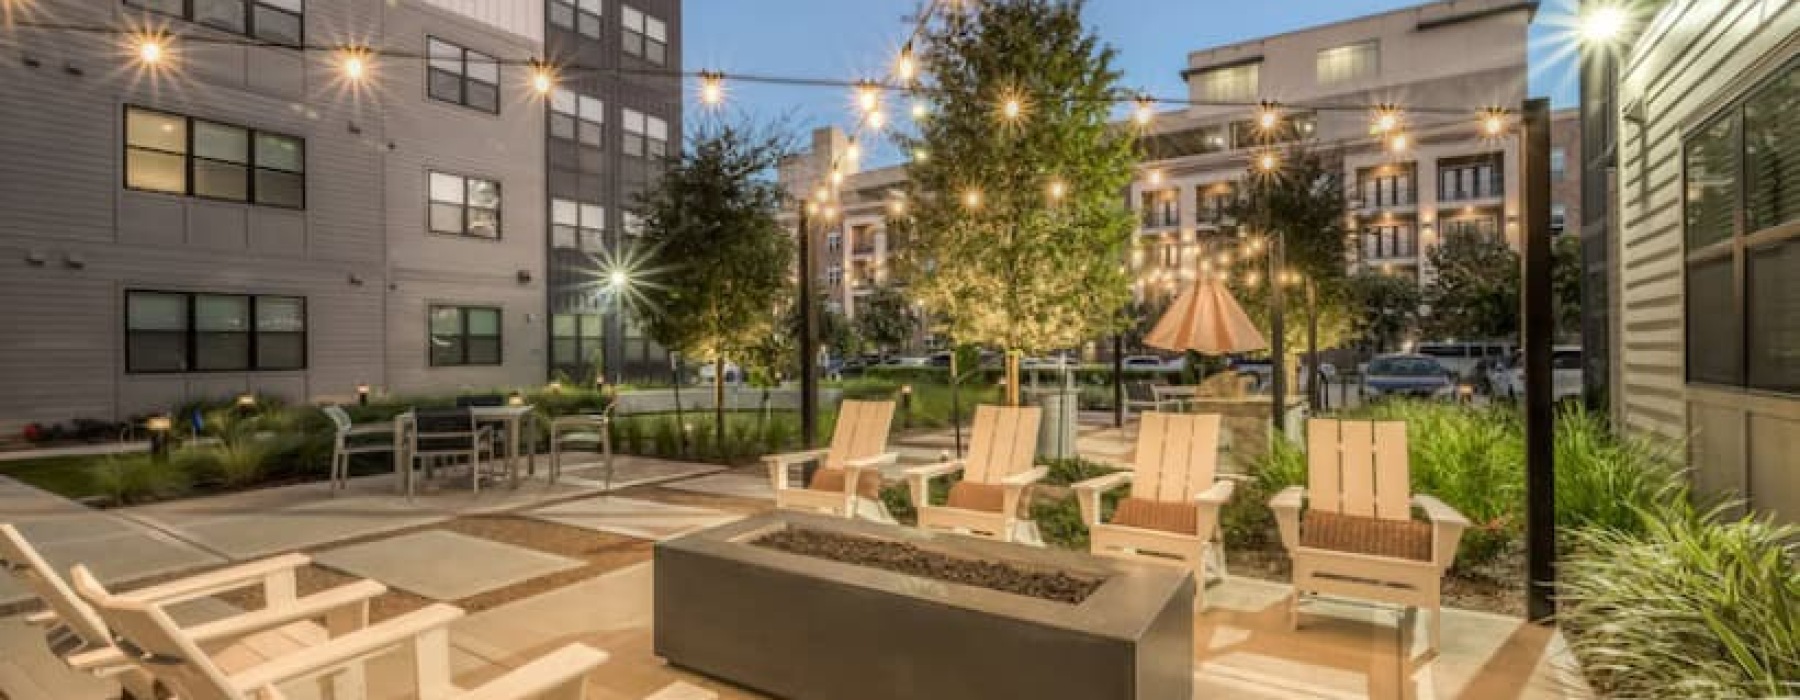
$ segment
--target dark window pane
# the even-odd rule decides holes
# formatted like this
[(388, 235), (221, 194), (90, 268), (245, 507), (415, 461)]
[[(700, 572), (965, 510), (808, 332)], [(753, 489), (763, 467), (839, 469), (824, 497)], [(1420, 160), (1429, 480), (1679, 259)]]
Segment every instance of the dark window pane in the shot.
[(249, 369), (249, 356), (250, 334), (243, 332), (216, 333), (200, 332), (195, 334), (195, 369), (204, 371), (211, 370), (242, 370)]
[(643, 136), (635, 134), (627, 133), (624, 138), (623, 143), (623, 150), (626, 155), (640, 157), (644, 155), (645, 147), (645, 140)]
[(301, 174), (258, 169), (255, 174), (256, 182), (256, 203), (293, 208), (302, 208), (305, 203), (305, 176)]
[(193, 161), (194, 187), (194, 195), (239, 201), (246, 201), (248, 197), (248, 170), (245, 166), (199, 159)]
[(133, 331), (128, 334), (127, 349), (129, 361), (127, 370), (131, 372), (161, 372), (182, 371), (186, 370), (186, 332)]
[(305, 312), (304, 299), (297, 297), (285, 297), (263, 296), (256, 299), (256, 329), (260, 332), (303, 332), (305, 328)]
[(180, 16), (184, 10), (184, 0), (126, 0), (127, 5), (162, 13)]
[(603, 133), (601, 125), (592, 122), (582, 121), (579, 126), (580, 141), (585, 144), (598, 146), (602, 141)]
[(574, 28), (574, 10), (572, 6), (558, 2), (554, 2), (550, 4), (549, 13), (549, 20), (553, 25), (565, 28)]
[(495, 85), (474, 81), (468, 81), (466, 88), (466, 104), (470, 107), (492, 112), (499, 112), (499, 105), (498, 89)]
[(126, 186), (135, 189), (181, 194), (186, 192), (185, 158), (180, 155), (162, 153), (131, 148), (126, 151)]
[(663, 43), (649, 40), (646, 44), (646, 59), (651, 62), (660, 65), (665, 62), (666, 47)]
[(579, 18), (580, 23), (579, 28), (580, 33), (594, 39), (600, 38), (601, 25), (601, 21), (599, 17), (590, 14), (582, 13)]
[(250, 301), (248, 297), (231, 295), (199, 295), (194, 298), (194, 326), (197, 331), (226, 332), (247, 332), (250, 328)]
[(149, 330), (184, 331), (188, 328), (187, 296), (180, 294), (173, 294), (149, 292), (132, 292), (127, 295), (127, 328), (131, 330)]
[(196, 120), (193, 124), (194, 132), (194, 154), (202, 158), (246, 165), (249, 161), (249, 132), (242, 128)]
[(1734, 385), (1741, 385), (1743, 381), (1741, 327), (1734, 299), (1734, 283), (1731, 257), (1727, 256), (1704, 262), (1688, 264), (1686, 283), (1686, 343), (1687, 372), (1689, 381)]
[(1800, 112), (1800, 71), (1791, 65), (1786, 71), (1751, 97), (1745, 106), (1744, 138), (1745, 160), (1745, 187), (1747, 203), (1747, 232), (1754, 232), (1790, 221), (1800, 214), (1800, 122), (1795, 118)]
[(577, 348), (578, 344), (574, 338), (559, 338), (552, 341), (552, 362), (561, 365), (570, 365), (579, 363), (581, 359)]
[(255, 36), (262, 39), (283, 44), (297, 45), (301, 42), (303, 33), (301, 16), (268, 7), (258, 6), (254, 11), (254, 20)]
[(304, 149), (302, 140), (294, 137), (263, 133), (257, 133), (255, 141), (255, 164), (259, 167), (294, 172), (304, 172)]
[(485, 238), (500, 238), (500, 227), (499, 210), (470, 207), (468, 211), (468, 222), (467, 235)]
[(1686, 142), (1686, 183), (1685, 202), (1687, 247), (1691, 251), (1731, 238), (1733, 232), (1733, 223), (1738, 197), (1735, 134), (1735, 120), (1727, 117), (1703, 128)]
[(455, 103), (462, 103), (462, 88), (463, 80), (456, 74), (434, 67), (428, 70), (429, 93), (432, 98)]
[(263, 332), (256, 335), (256, 345), (257, 369), (266, 370), (280, 370), (301, 369), (305, 367), (305, 335), (298, 333), (277, 333)]
[(468, 338), (468, 350), (467, 363), (474, 365), (484, 365), (501, 364), (500, 341), (498, 337), (472, 337)]
[(1747, 319), (1749, 385), (1754, 388), (1800, 394), (1800, 239), (1789, 239), (1778, 244), (1752, 251), (1748, 254)]
[(240, 34), (245, 32), (246, 9), (244, 0), (192, 0), (194, 21)]
[(430, 360), (432, 365), (443, 366), (464, 364), (461, 337), (432, 335), (430, 339)]
[(552, 114), (550, 120), (550, 132), (553, 137), (564, 139), (574, 139), (576, 135), (576, 124), (573, 118), (565, 115), (557, 114)]
[(429, 331), (435, 335), (460, 335), (462, 331), (462, 321), (460, 308), (455, 307), (432, 307), (430, 313)]

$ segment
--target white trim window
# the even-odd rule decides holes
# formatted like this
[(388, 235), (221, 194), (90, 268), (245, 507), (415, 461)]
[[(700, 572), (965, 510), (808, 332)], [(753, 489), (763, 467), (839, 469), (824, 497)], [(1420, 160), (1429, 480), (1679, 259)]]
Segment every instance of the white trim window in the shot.
[(1255, 100), (1259, 90), (1260, 63), (1246, 63), (1248, 64), (1209, 69), (1193, 74), (1199, 97), (1202, 101), (1230, 102)]
[(577, 141), (583, 145), (601, 147), (604, 142), (604, 104), (601, 100), (558, 87), (552, 94), (550, 132), (553, 137)]
[(499, 239), (501, 235), (501, 185), (497, 181), (432, 171), (428, 173), (429, 183), (429, 230), (434, 233), (446, 234), (488, 239)]
[(605, 214), (603, 206), (553, 197), (551, 201), (552, 219), (552, 248), (570, 249), (594, 252), (602, 250), (604, 243)]
[(622, 5), (623, 49), (625, 53), (657, 65), (662, 65), (666, 62), (667, 46), (667, 29), (663, 21), (628, 5)]
[(662, 159), (668, 155), (668, 126), (666, 120), (627, 108), (623, 112), (623, 151), (628, 156)]
[(433, 99), (496, 114), (500, 112), (499, 92), (500, 70), (498, 62), (494, 57), (433, 37), (428, 37), (428, 93)]

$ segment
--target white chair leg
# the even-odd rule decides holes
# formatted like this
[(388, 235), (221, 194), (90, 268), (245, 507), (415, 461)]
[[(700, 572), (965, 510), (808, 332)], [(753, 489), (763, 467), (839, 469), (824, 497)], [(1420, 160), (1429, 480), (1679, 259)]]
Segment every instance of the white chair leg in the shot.
[(1441, 604), (1435, 604), (1430, 608), (1431, 618), (1431, 622), (1428, 631), (1428, 651), (1435, 653), (1440, 649), (1441, 639), (1442, 634), (1441, 630), (1442, 612)]

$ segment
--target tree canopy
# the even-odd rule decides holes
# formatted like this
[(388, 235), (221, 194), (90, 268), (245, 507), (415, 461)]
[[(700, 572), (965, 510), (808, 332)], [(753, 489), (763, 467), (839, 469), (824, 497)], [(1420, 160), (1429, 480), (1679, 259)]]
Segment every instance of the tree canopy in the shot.
[(1446, 236), (1442, 243), (1428, 254), (1436, 275), (1424, 291), (1424, 300), (1430, 311), (1421, 324), (1426, 335), (1435, 340), (1461, 339), (1472, 340), (1515, 338), (1519, 332), (1521, 283), (1519, 255), (1503, 242), (1471, 236)]
[(960, 8), (929, 27), (922, 38), (923, 94), (931, 100), (931, 114), (914, 135), (897, 137), (916, 156), (909, 166), (911, 240), (900, 266), (915, 301), (923, 302), (954, 341), (1036, 352), (1074, 346), (1117, 327), (1130, 290), (1120, 262), (1134, 225), (1120, 194), (1129, 185), (1134, 159), (1132, 134), (1109, 123), (1119, 73), (1112, 67), (1114, 52), (1083, 27), (1079, 0), (990, 0)]

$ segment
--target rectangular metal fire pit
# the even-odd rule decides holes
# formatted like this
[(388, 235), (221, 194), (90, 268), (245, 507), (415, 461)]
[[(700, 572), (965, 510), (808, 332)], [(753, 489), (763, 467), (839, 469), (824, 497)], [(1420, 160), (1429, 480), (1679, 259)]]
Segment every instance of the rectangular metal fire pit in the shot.
[[(773, 512), (657, 544), (655, 550), (654, 652), (674, 664), (779, 697), (798, 699), (882, 698), (1084, 700), (1136, 698), (1186, 700), (1192, 696), (1194, 577), (1176, 568), (799, 513)], [(890, 540), (961, 558), (1007, 562), (1013, 566), (1103, 579), (1102, 583), (1080, 604), (1069, 604), (773, 550), (750, 543), (763, 535), (790, 527)]]

